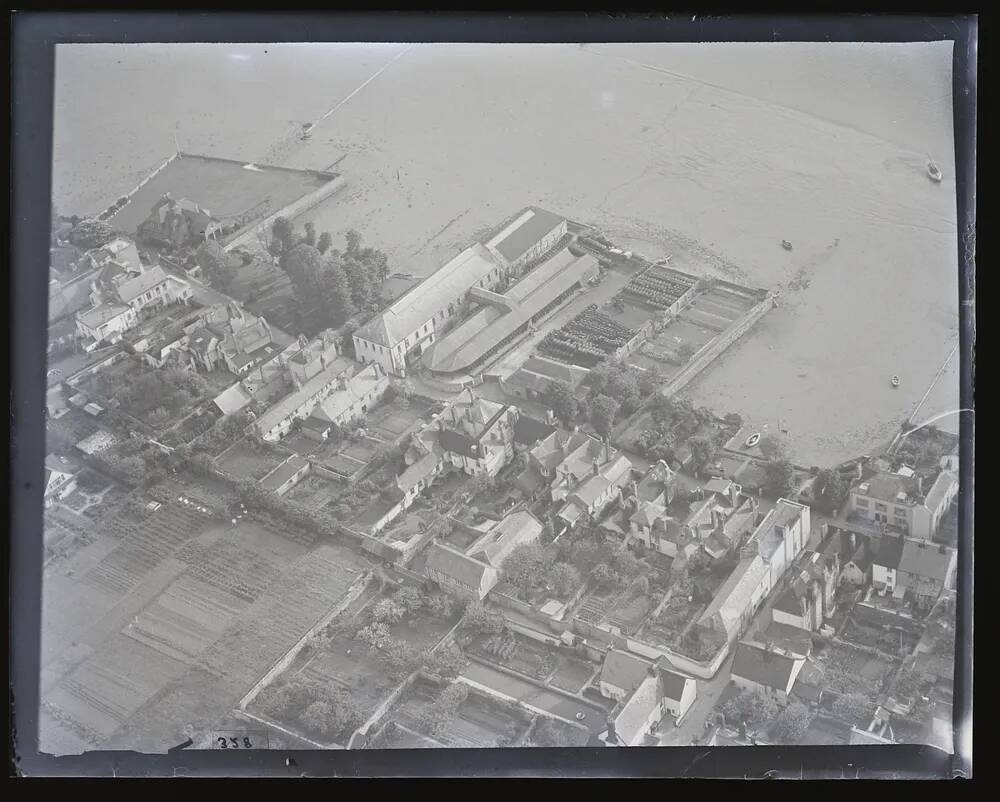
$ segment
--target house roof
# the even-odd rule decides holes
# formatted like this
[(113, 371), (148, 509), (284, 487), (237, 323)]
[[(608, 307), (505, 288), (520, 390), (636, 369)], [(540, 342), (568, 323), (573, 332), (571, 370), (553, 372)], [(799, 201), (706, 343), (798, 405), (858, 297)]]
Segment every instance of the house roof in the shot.
[(757, 643), (764, 643), (770, 642), (773, 646), (804, 657), (810, 654), (812, 650), (812, 638), (811, 633), (798, 627), (786, 624), (772, 620), (765, 629), (757, 634)]
[(473, 286), (501, 266), (485, 246), (477, 243), (463, 251), (396, 300), (384, 311), (370, 320), (355, 332), (355, 336), (390, 348), (402, 341), (449, 304), (458, 300)]
[(660, 704), (662, 699), (662, 691), (657, 677), (647, 673), (632, 693), (615, 708), (610, 717), (614, 727), (614, 732), (620, 743), (634, 745), (646, 726), (651, 716)]
[(801, 600), (802, 595), (798, 590), (794, 581), (781, 593), (774, 604), (773, 609), (781, 611), (791, 615), (802, 615)]
[(659, 672), (662, 691), (664, 698), (674, 701), (680, 701), (688, 682), (694, 682), (683, 675), (676, 672), (661, 668)]
[(421, 456), (418, 460), (404, 470), (396, 479), (397, 486), (405, 492), (411, 489), (429, 476), (433, 474), (440, 462), (440, 457), (433, 451), (429, 451)]
[(550, 471), (560, 464), (565, 459), (566, 455), (585, 443), (593, 439), (588, 435), (582, 432), (568, 432), (564, 430), (558, 429), (531, 450), (531, 455), (544, 467), (546, 471)]
[(655, 521), (666, 516), (666, 509), (662, 505), (647, 501), (639, 500), (636, 511), (630, 516), (630, 520), (636, 523), (640, 526), (652, 527)]
[(947, 496), (958, 483), (958, 477), (950, 471), (944, 470), (938, 476), (928, 493), (925, 500), (925, 505), (928, 509), (935, 510), (943, 503)]
[(519, 545), (537, 540), (543, 529), (543, 525), (536, 517), (525, 509), (506, 516), (491, 529), (487, 536), (471, 546), (468, 553), (478, 558), (485, 555), (485, 561), (498, 569), (511, 551)]
[(732, 667), (731, 674), (773, 689), (785, 691), (792, 676), (797, 660), (778, 653), (771, 652), (740, 641), (737, 646)]
[(510, 224), (490, 240), (488, 244), (495, 249), (509, 262), (514, 262), (565, 221), (562, 217), (550, 212), (536, 208), (531, 208), (522, 213)]
[(316, 396), (324, 386), (352, 368), (354, 363), (344, 357), (338, 357), (324, 370), (304, 383), (300, 388), (279, 401), (270, 408), (259, 418), (257, 423), (261, 431), (266, 433), (277, 426), (287, 417)]
[(885, 536), (881, 540), (878, 549), (878, 553), (872, 561), (874, 565), (878, 565), (890, 569), (895, 569), (899, 567), (901, 558), (903, 553), (903, 537)]
[(225, 390), (213, 399), (213, 402), (223, 415), (230, 415), (244, 408), (252, 400), (252, 396), (244, 389), (241, 383), (237, 382)]
[(485, 304), (460, 324), (445, 334), (424, 351), (423, 362), (431, 371), (450, 373), (472, 370), (490, 353), (575, 284), (584, 282), (587, 276), (596, 273), (597, 260), (589, 254), (577, 257), (564, 249), (528, 273), (502, 295), (492, 294), (494, 302)]
[(378, 363), (370, 363), (345, 382), (345, 388), (336, 390), (317, 404), (310, 416), (322, 423), (332, 422), (348, 411), (370, 392), (381, 384), (387, 384), (387, 380), (382, 373)]
[(521, 414), (515, 422), (513, 429), (515, 442), (521, 445), (533, 445), (551, 435), (557, 427), (534, 418), (527, 415)]
[(919, 540), (907, 539), (903, 545), (898, 567), (900, 571), (943, 582), (946, 578), (953, 559), (954, 551), (946, 546), (939, 546)]
[(729, 480), (722, 478), (714, 478), (705, 484), (704, 489), (707, 493), (713, 493), (728, 496), (730, 492), (730, 486), (734, 483)]
[(82, 323), (90, 328), (96, 328), (129, 311), (129, 307), (125, 305), (116, 303), (102, 303), (88, 310), (77, 313), (79, 319)]
[(630, 692), (637, 688), (649, 674), (653, 664), (649, 661), (625, 651), (617, 649), (611, 649), (606, 654), (601, 672), (600, 681), (617, 688)]
[(699, 621), (706, 622), (718, 613), (727, 632), (733, 632), (736, 627), (754, 592), (769, 569), (768, 565), (760, 557), (755, 555), (743, 559), (718, 590)]
[(479, 588), (485, 573), (491, 569), (486, 564), (465, 555), (440, 543), (433, 543), (428, 550), (425, 571), (435, 571), (452, 578), (461, 584), (475, 588)]
[(279, 488), (301, 470), (309, 465), (309, 461), (298, 455), (292, 455), (261, 479), (260, 484), (263, 489), (273, 491)]
[(184, 284), (182, 280), (168, 275), (159, 264), (147, 268), (133, 278), (122, 281), (118, 286), (116, 292), (124, 303), (128, 303), (158, 285), (171, 280)]
[[(913, 504), (912, 497), (917, 493), (918, 481), (916, 477), (905, 477), (898, 474), (886, 472), (880, 472), (858, 483), (851, 490), (865, 496), (897, 504)], [(898, 498), (902, 492), (904, 498)]]

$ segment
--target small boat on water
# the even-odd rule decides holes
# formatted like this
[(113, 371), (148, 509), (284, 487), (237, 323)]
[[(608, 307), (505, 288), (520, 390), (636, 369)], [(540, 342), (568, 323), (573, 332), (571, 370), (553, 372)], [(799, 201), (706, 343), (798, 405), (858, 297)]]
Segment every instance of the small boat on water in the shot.
[(759, 442), (761, 435), (758, 433), (753, 433), (745, 442), (746, 448), (751, 448), (755, 446)]
[(786, 240), (782, 240), (781, 244), (783, 248), (787, 251), (791, 251), (792, 250), (792, 246), (790, 242)]
[(928, 162), (927, 167), (928, 175), (933, 182), (938, 183), (942, 182), (943, 175), (939, 167), (934, 162)]
[(898, 376), (893, 376), (891, 379), (891, 383), (893, 387), (898, 387), (900, 383), (900, 380)]

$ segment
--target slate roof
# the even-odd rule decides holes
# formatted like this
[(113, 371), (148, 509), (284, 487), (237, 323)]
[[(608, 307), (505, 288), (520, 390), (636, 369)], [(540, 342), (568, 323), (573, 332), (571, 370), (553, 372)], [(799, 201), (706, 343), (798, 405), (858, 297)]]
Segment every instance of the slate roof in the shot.
[(485, 573), (489, 570), (489, 566), (448, 547), (438, 543), (433, 543), (428, 550), (425, 571), (435, 571), (453, 578), (461, 584), (474, 588), (479, 588)]
[(605, 657), (600, 677), (600, 682), (622, 689), (629, 694), (642, 683), (645, 678), (649, 676), (652, 663), (642, 658), (618, 649), (613, 649), (608, 651)]
[(953, 558), (953, 551), (945, 546), (943, 553), (937, 545), (906, 538), (898, 565), (900, 571), (943, 582), (946, 578)]
[(396, 300), (384, 311), (370, 320), (355, 332), (356, 336), (391, 348), (409, 336), (449, 304), (457, 300), (481, 280), (501, 267), (485, 246), (477, 243), (463, 251)]
[(524, 213), (509, 226), (499, 233), (489, 244), (493, 247), (509, 262), (514, 262), (555, 229), (565, 220), (558, 215), (538, 208), (532, 208)]
[(534, 418), (527, 415), (521, 414), (513, 426), (514, 439), (517, 444), (532, 446), (548, 437), (555, 431), (557, 427)]
[(588, 275), (596, 274), (597, 262), (592, 255), (577, 257), (563, 250), (527, 274), (502, 295), (492, 294), (496, 302), (486, 304), (427, 348), (422, 357), (423, 363), (432, 371), (447, 373), (471, 370), (496, 348), (578, 282), (582, 284)]
[(260, 480), (260, 484), (263, 489), (273, 491), (278, 489), (297, 473), (305, 467), (309, 465), (308, 461), (298, 455), (292, 455)]
[(397, 486), (405, 492), (411, 489), (429, 476), (433, 474), (440, 462), (440, 458), (435, 452), (431, 451), (422, 456), (415, 462), (404, 470), (396, 479)]
[[(897, 474), (886, 472), (880, 472), (854, 486), (851, 491), (865, 496), (896, 504), (912, 504), (912, 496), (917, 493), (918, 483), (916, 477), (904, 477)], [(898, 497), (900, 493), (906, 494), (906, 499), (901, 501)]]
[(172, 280), (182, 284), (181, 280), (168, 275), (159, 264), (148, 268), (133, 278), (121, 282), (116, 289), (118, 295), (124, 303), (128, 303), (162, 283)]
[(742, 642), (737, 644), (731, 674), (773, 689), (786, 691), (797, 661), (790, 657), (772, 652), (768, 653), (763, 649)]
[(614, 725), (614, 733), (620, 743), (627, 745), (637, 745), (637, 739), (643, 734), (643, 730), (652, 713), (660, 704), (662, 695), (657, 676), (647, 674), (631, 695), (620, 703), (612, 713), (611, 718)]
[(251, 395), (247, 392), (239, 382), (238, 382), (225, 390), (213, 399), (213, 403), (219, 408), (223, 415), (230, 415), (244, 408), (252, 399)]
[(88, 310), (78, 313), (78, 319), (90, 328), (97, 328), (111, 320), (123, 314), (129, 310), (129, 307), (122, 304), (112, 303), (103, 303)]
[(948, 494), (951, 492), (953, 486), (958, 484), (958, 477), (950, 471), (945, 470), (940, 473), (928, 493), (925, 500), (925, 506), (929, 509), (934, 510), (943, 503)]
[(899, 567), (901, 558), (903, 553), (903, 537), (885, 536), (881, 540), (877, 554), (872, 563), (889, 569), (895, 569)]
[(274, 428), (286, 417), (313, 398), (323, 387), (338, 376), (351, 369), (354, 363), (344, 357), (338, 357), (325, 369), (310, 379), (298, 389), (276, 403), (270, 408), (258, 419), (257, 424), (261, 432), (267, 432)]
[(498, 569), (511, 551), (519, 545), (537, 540), (543, 529), (543, 525), (536, 517), (525, 509), (506, 516), (490, 530), (484, 546), (472, 545), (468, 553), (478, 558), (481, 554), (485, 554), (485, 561)]

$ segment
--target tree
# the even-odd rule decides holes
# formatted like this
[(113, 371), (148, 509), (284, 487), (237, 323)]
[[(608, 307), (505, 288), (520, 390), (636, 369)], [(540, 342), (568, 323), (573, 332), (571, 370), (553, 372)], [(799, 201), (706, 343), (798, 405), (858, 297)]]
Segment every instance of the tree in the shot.
[(492, 636), (485, 642), (484, 647), (487, 652), (492, 655), (503, 661), (508, 661), (513, 658), (517, 652), (519, 644), (517, 637), (510, 629), (505, 626), (500, 632)]
[(462, 673), (468, 665), (468, 660), (460, 647), (452, 642), (432, 653), (427, 658), (425, 664), (427, 670), (445, 678), (451, 679), (456, 677)]
[(302, 724), (311, 731), (325, 737), (330, 735), (335, 718), (334, 712), (330, 704), (325, 701), (315, 701), (306, 708), (301, 718)]
[(710, 438), (702, 436), (691, 437), (688, 444), (692, 454), (695, 472), (698, 473), (708, 465), (715, 459), (717, 452), (717, 446)]
[(595, 566), (591, 573), (591, 577), (596, 584), (600, 587), (614, 586), (620, 584), (621, 578), (618, 573), (611, 568), (608, 564), (602, 562)]
[(480, 634), (497, 634), (504, 628), (504, 619), (502, 613), (487, 609), (481, 601), (473, 601), (466, 608), (462, 625)]
[(858, 692), (854, 692), (841, 695), (835, 700), (832, 706), (832, 712), (839, 718), (852, 724), (867, 725), (871, 719), (873, 705), (871, 699), (865, 694)]
[(771, 460), (783, 459), (786, 455), (786, 447), (782, 440), (774, 434), (769, 434), (762, 437), (758, 444), (758, 448), (766, 459)]
[(742, 723), (757, 726), (774, 718), (778, 709), (776, 704), (770, 696), (758, 690), (753, 692), (743, 692), (729, 699), (723, 706), (721, 710), (727, 722), (734, 724)]
[(421, 610), (424, 605), (424, 600), (422, 594), (417, 588), (410, 586), (403, 586), (394, 594), (392, 600), (398, 605), (402, 606), (408, 615), (412, 615)]
[(561, 596), (567, 596), (575, 591), (580, 585), (582, 580), (579, 571), (570, 564), (563, 562), (555, 564), (548, 573), (548, 578), (557, 594)]
[(797, 744), (804, 736), (812, 722), (813, 714), (807, 706), (799, 702), (794, 702), (786, 707), (775, 719), (771, 730), (772, 736), (778, 739), (781, 743), (791, 745)]
[(213, 240), (208, 240), (201, 244), (196, 253), (197, 262), (212, 285), (223, 290), (228, 289), (237, 272), (236, 268), (231, 262), (229, 256), (218, 243)]
[(813, 485), (813, 495), (817, 504), (822, 511), (830, 515), (835, 515), (847, 499), (849, 488), (837, 470), (827, 469), (820, 471), (817, 475)]
[(344, 323), (354, 312), (356, 308), (353, 302), (349, 285), (343, 267), (336, 263), (327, 263), (327, 268), (323, 276), (321, 295), (322, 302), (327, 310), (329, 320), (333, 326), (338, 327)]
[(381, 599), (374, 607), (372, 614), (373, 621), (389, 624), (394, 624), (399, 622), (403, 617), (406, 612), (406, 608), (391, 599)]
[(294, 226), (288, 218), (278, 217), (272, 225), (271, 234), (272, 232), (271, 252), (280, 257), (289, 252), (296, 246), (295, 239)]
[(314, 222), (306, 222), (304, 226), (304, 234), (301, 241), (306, 244), (314, 247), (316, 246), (317, 236)]
[(454, 613), (455, 607), (455, 602), (453, 598), (446, 594), (442, 593), (435, 593), (428, 598), (426, 605), (428, 610), (434, 617), (447, 620), (451, 618)]
[(793, 488), (794, 471), (790, 462), (786, 459), (776, 459), (766, 463), (764, 468), (766, 480), (766, 488), (779, 497), (789, 495)]
[(591, 402), (590, 417), (590, 422), (601, 437), (609, 438), (612, 430), (617, 412), (620, 406), (618, 401), (605, 395), (599, 395)]
[(70, 232), (68, 236), (70, 243), (83, 250), (88, 250), (100, 247), (111, 241), (115, 235), (111, 226), (104, 221), (92, 219), (83, 219)]
[(611, 366), (604, 394), (617, 400), (625, 414), (630, 414), (638, 408), (640, 399), (639, 381), (636, 371), (628, 366), (616, 363)]
[(696, 350), (694, 346), (687, 342), (683, 342), (677, 350), (677, 356), (681, 363), (685, 364), (690, 361)]
[(324, 261), (318, 250), (313, 247), (303, 243), (295, 246), (283, 254), (282, 261), (282, 266), (292, 282), (296, 297), (304, 303), (314, 304), (319, 300), (318, 295), (323, 282), (324, 270)]
[(563, 381), (552, 381), (546, 390), (544, 396), (544, 400), (547, 405), (565, 426), (570, 426), (576, 418), (579, 411), (579, 404), (569, 384)]
[(320, 235), (315, 247), (320, 253), (325, 255), (332, 245), (332, 238), (329, 232), (324, 232)]
[(381, 622), (374, 622), (359, 630), (356, 636), (358, 640), (368, 645), (370, 649), (374, 650), (383, 648), (391, 639), (391, 633), (387, 625)]
[(543, 583), (546, 574), (551, 564), (551, 560), (537, 543), (524, 543), (514, 548), (504, 561), (502, 570), (507, 581), (520, 589), (526, 595), (531, 587), (536, 587)]
[(397, 681), (402, 679), (412, 673), (421, 662), (421, 655), (415, 648), (403, 641), (391, 639), (383, 647), (379, 653), (379, 659), (383, 663), (390, 678)]
[(665, 381), (665, 377), (658, 371), (654, 369), (649, 369), (639, 373), (638, 384), (640, 394), (644, 397), (648, 396), (655, 392)]
[(531, 742), (540, 747), (569, 747), (586, 745), (588, 739), (586, 731), (581, 727), (575, 727), (567, 724), (559, 723), (548, 717), (539, 717), (531, 735)]

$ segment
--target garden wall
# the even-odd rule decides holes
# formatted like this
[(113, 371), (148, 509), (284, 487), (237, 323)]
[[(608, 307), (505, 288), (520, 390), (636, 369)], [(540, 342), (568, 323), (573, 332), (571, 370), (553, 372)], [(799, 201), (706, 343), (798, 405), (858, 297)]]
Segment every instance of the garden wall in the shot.
[(335, 175), (331, 180), (313, 192), (306, 195), (272, 214), (263, 220), (254, 224), (242, 232), (238, 233), (231, 241), (224, 246), (224, 250), (228, 252), (240, 247), (256, 243), (259, 232), (268, 230), (275, 220), (279, 217), (284, 217), (290, 219), (314, 207), (338, 190), (346, 183), (343, 175)]
[(671, 380), (658, 391), (665, 396), (670, 397), (681, 390), (724, 351), (745, 333), (775, 305), (774, 297), (769, 296), (766, 300), (756, 306), (717, 337), (704, 346)]

